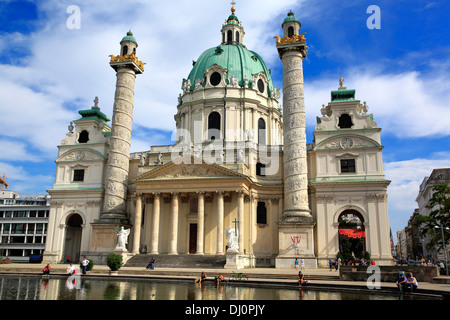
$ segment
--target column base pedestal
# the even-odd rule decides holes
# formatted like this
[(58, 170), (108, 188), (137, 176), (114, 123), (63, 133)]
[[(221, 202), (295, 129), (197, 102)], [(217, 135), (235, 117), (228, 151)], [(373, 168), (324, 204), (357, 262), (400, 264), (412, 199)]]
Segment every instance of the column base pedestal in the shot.
[(305, 266), (311, 268), (317, 268), (317, 258), (314, 253), (314, 229), (315, 223), (311, 215), (285, 214), (280, 218), (278, 228), (279, 226), (279, 253), (275, 260), (275, 268), (293, 268), (296, 258), (305, 260)]

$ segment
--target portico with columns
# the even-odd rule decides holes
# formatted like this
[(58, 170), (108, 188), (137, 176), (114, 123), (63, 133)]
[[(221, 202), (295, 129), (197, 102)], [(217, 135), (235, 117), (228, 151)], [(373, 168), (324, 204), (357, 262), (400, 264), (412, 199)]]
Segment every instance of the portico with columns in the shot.
[[(258, 186), (249, 177), (214, 164), (192, 164), (188, 165), (169, 163), (152, 171), (133, 178), (134, 215), (131, 219), (133, 227), (132, 253), (138, 253), (140, 245), (147, 245), (149, 255), (166, 254), (225, 255), (227, 242), (225, 228), (237, 228), (239, 235), (239, 254), (245, 256), (249, 266), (255, 266), (257, 257), (261, 260), (257, 263), (273, 264), (273, 259), (277, 253), (277, 248), (273, 242), (281, 207), (283, 194), (281, 185), (270, 188)], [(265, 207), (265, 217), (258, 219), (258, 206), (261, 202)], [(200, 173), (206, 174), (200, 177)]]

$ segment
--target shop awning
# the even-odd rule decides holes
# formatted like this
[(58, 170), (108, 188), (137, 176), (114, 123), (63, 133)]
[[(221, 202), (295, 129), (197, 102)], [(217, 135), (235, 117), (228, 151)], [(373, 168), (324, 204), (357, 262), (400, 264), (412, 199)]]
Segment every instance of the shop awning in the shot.
[(360, 238), (365, 237), (365, 231), (360, 229), (339, 229), (339, 233), (347, 236), (353, 238)]

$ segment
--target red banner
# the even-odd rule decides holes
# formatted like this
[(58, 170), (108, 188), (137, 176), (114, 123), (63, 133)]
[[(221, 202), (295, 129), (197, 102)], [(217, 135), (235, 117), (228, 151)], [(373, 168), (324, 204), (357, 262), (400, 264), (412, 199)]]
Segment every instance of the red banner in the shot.
[(365, 231), (360, 229), (339, 229), (339, 233), (347, 236), (353, 238), (361, 238), (365, 237)]

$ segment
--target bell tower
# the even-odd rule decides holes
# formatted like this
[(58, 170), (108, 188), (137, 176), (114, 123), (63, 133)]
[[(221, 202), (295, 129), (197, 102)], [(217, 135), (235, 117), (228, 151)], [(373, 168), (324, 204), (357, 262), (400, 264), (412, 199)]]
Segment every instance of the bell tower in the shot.
[(243, 41), (244, 37), (244, 29), (241, 24), (239, 20), (235, 14), (235, 9), (234, 5), (237, 4), (233, 1), (231, 4), (233, 5), (231, 9), (231, 14), (226, 21), (221, 30), (222, 34), (222, 41), (221, 45), (244, 45)]
[(292, 11), (289, 12), (282, 25), (284, 36), (283, 38), (276, 36), (277, 40), (276, 46), (283, 66), (283, 109), (284, 125), (283, 129), (284, 147), (283, 157), (284, 171), (284, 209), (279, 221), (279, 255), (276, 260), (277, 267), (290, 267), (285, 263), (290, 263), (293, 257), (303, 257), (308, 267), (317, 267), (317, 260), (314, 255), (314, 236), (313, 232), (315, 224), (309, 208), (308, 191), (306, 134), (303, 69), (303, 60), (307, 55), (307, 48), (304, 33), (300, 34), (301, 24)]

